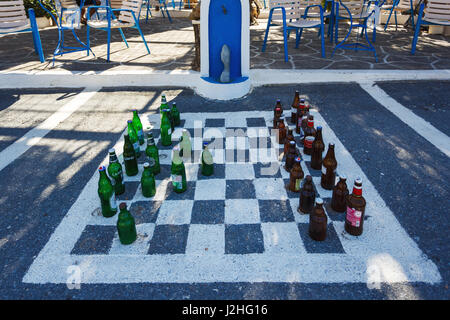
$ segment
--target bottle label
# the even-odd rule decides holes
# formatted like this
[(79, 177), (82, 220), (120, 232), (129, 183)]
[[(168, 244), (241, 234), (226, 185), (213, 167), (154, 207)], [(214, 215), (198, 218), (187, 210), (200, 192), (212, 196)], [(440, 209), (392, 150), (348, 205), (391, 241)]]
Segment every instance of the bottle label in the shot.
[(124, 157), (124, 161), (134, 160), (136, 158), (132, 157)]
[(295, 190), (298, 191), (300, 190), (301, 184), (301, 179), (296, 179), (295, 184)]
[(111, 197), (109, 202), (110, 204), (111, 209), (114, 211), (118, 210), (117, 209), (117, 206), (115, 197), (115, 193), (113, 193)]
[(295, 114), (297, 113), (297, 109), (294, 107), (292, 107), (291, 110), (292, 113)]
[(361, 218), (362, 216), (362, 212), (357, 210), (353, 208), (347, 207), (347, 210), (346, 219), (352, 226), (356, 227), (360, 227)]
[(307, 136), (306, 138), (305, 136), (304, 144), (305, 148), (312, 148), (312, 145), (315, 139), (315, 138), (311, 136)]
[(182, 176), (180, 175), (172, 175), (173, 188), (174, 187), (176, 189), (182, 189)]

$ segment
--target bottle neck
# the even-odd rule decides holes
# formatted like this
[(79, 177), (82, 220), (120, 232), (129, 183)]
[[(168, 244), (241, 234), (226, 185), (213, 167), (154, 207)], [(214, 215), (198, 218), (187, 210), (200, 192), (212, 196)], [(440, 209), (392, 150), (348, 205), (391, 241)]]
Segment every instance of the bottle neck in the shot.
[(155, 144), (153, 136), (149, 137), (147, 137), (147, 145), (151, 146), (155, 145)]
[(117, 163), (118, 161), (116, 154), (114, 153), (115, 154), (110, 154), (109, 158), (109, 162), (112, 163)]
[(308, 127), (313, 128), (314, 126), (314, 120), (308, 120), (308, 125), (307, 123)]

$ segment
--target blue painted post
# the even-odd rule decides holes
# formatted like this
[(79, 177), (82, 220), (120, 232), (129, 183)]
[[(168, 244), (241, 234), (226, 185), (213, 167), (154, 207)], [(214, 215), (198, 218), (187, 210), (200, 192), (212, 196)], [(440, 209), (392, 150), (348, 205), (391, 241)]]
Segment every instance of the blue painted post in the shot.
[(422, 3), (420, 7), (419, 13), (418, 16), (418, 20), (415, 26), (416, 27), (415, 30), (413, 39), (412, 43), (411, 54), (415, 55), (417, 40), (418, 42), (418, 38), (420, 31), (420, 26), (422, 21), (422, 17), (424, 8), (424, 3)]
[(30, 24), (32, 30), (32, 34), (35, 51), (38, 55), (41, 63), (42, 63), (46, 60), (44, 58), (43, 51), (40, 36), (38, 28), (36, 21), (34, 9), (30, 8), (28, 11), (29, 14)]

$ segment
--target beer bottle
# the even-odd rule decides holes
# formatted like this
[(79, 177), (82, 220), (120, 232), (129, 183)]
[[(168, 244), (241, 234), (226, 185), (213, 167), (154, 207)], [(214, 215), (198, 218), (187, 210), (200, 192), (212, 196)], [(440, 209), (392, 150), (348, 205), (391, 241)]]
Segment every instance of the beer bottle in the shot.
[(363, 226), (365, 211), (366, 202), (362, 194), (362, 179), (358, 177), (355, 181), (352, 194), (348, 195), (346, 200), (347, 208), (346, 207), (345, 231), (351, 235), (358, 236), (362, 234), (363, 230)]
[(100, 199), (102, 215), (105, 217), (110, 217), (114, 216), (117, 212), (117, 206), (116, 202), (114, 189), (109, 178), (107, 176), (105, 167), (101, 166), (99, 169), (99, 173), (100, 175), (98, 185), (98, 194)]
[(182, 193), (182, 192), (186, 191), (187, 187), (185, 167), (183, 162), (179, 154), (180, 150), (179, 146), (178, 145), (173, 148), (172, 158), (171, 173), (172, 182), (174, 191), (178, 193)]
[(282, 115), (283, 111), (282, 105), (281, 104), (281, 100), (279, 99), (278, 98), (275, 106), (274, 109), (274, 118), (278, 116), (279, 118)]
[(138, 171), (138, 166), (136, 156), (136, 154), (132, 145), (128, 134), (125, 134), (124, 137), (123, 158), (124, 159), (125, 171), (128, 176), (133, 176), (137, 175)]
[[(160, 169), (159, 154), (158, 149), (155, 143), (153, 136), (151, 132), (147, 132), (147, 147), (145, 151), (146, 155), (147, 155), (149, 164), (152, 171), (154, 175), (156, 175), (160, 173)], [(150, 131), (150, 127), (146, 130)]]
[(208, 148), (208, 143), (204, 141), (203, 146), (202, 156), (201, 171), (202, 175), (207, 176), (209, 176), (213, 174), (214, 170), (213, 162), (213, 158), (211, 153)]
[(161, 99), (160, 112), (162, 116), (162, 114), (164, 109), (170, 108), (169, 107), (167, 103), (165, 94), (162, 94)]
[(300, 98), (299, 107), (300, 113), (302, 116), (307, 115), (308, 115), (308, 111), (306, 107), (305, 100), (303, 97), (301, 100)]
[(329, 148), (325, 157), (323, 160), (322, 165), (321, 185), (324, 189), (328, 190), (332, 190), (335, 185), (336, 175), (337, 162), (335, 156), (334, 147), (334, 143), (329, 143)]
[(315, 193), (311, 175), (307, 175), (304, 182), (300, 192), (298, 212), (307, 214), (311, 212), (314, 206), (315, 198)]
[(277, 143), (282, 144), (285, 142), (286, 134), (286, 129), (284, 121), (284, 116), (281, 116), (279, 121), (278, 124), (278, 130), (277, 139)]
[(295, 141), (290, 141), (290, 143), (287, 155), (286, 154), (285, 166), (286, 167), (284, 167), (287, 172), (290, 172), (294, 164), (296, 156), (296, 152)]
[(346, 180), (346, 176), (344, 175), (340, 175), (339, 180), (339, 181), (333, 189), (331, 204), (331, 207), (334, 211), (339, 212), (345, 212), (346, 210), (346, 199), (349, 193), (347, 186)]
[(168, 109), (164, 109), (162, 115), (160, 130), (161, 132), (161, 144), (164, 146), (168, 146), (172, 144), (171, 137), (172, 132), (171, 127), (170, 121), (168, 117), (168, 113), (169, 111)]
[(294, 141), (295, 143), (295, 139), (293, 135), (293, 129), (288, 128), (288, 130), (286, 138), (284, 144), (284, 153), (285, 157), (287, 155), (290, 143), (290, 141)]
[(148, 162), (144, 163), (144, 169), (141, 178), (141, 183), (142, 193), (144, 197), (152, 197), (155, 195), (156, 191), (155, 178), (152, 170), (149, 163)]
[(188, 130), (187, 129), (183, 129), (182, 131), (182, 135), (180, 138), (180, 145), (181, 151), (180, 149), (180, 154), (185, 160), (190, 159), (191, 159), (192, 147), (191, 141), (190, 138), (190, 134)]
[(299, 104), (299, 91), (297, 90), (296, 89), (293, 102), (291, 108), (292, 106), (291, 113), (291, 122), (292, 124), (296, 124), (297, 123), (297, 119)]
[(144, 144), (144, 133), (142, 124), (136, 109), (134, 109), (133, 112), (133, 116), (132, 121), (133, 127), (135, 130), (137, 134), (139, 143), (140, 145)]
[(325, 148), (322, 136), (322, 127), (318, 125), (317, 129), (316, 134), (314, 141), (312, 145), (311, 158), (311, 168), (315, 169), (316, 170), (321, 170), (322, 166), (322, 154)]
[(288, 189), (292, 192), (300, 192), (301, 185), (301, 181), (304, 177), (304, 173), (301, 167), (301, 157), (296, 157), (295, 160), (293, 167), (290, 172), (290, 180)]
[(179, 126), (180, 124), (180, 113), (178, 109), (177, 110), (176, 102), (173, 102), (172, 104), (171, 113), (174, 123), (175, 126)]
[(109, 164), (107, 169), (108, 173), (111, 178), (111, 182), (114, 187), (115, 193), (117, 195), (123, 194), (125, 190), (125, 186), (123, 182), (123, 173), (122, 166), (119, 162), (116, 155), (114, 147), (109, 150)]
[(119, 238), (121, 244), (126, 245), (133, 243), (137, 238), (137, 234), (136, 230), (135, 221), (131, 213), (127, 210), (126, 203), (122, 202), (119, 206), (120, 211), (117, 222), (117, 227)]
[(131, 120), (128, 120), (127, 123), (127, 130), (130, 140), (130, 142), (132, 143), (137, 159), (140, 155), (140, 147), (139, 143), (138, 136), (134, 128)]
[(323, 208), (323, 200), (320, 198), (316, 199), (316, 204), (310, 215), (309, 220), (309, 234), (312, 239), (316, 241), (321, 241), (325, 240), (327, 232), (327, 217)]
[(278, 107), (275, 109), (275, 113), (273, 121), (273, 129), (277, 129), (278, 127), (278, 123), (282, 114), (282, 109)]
[(311, 155), (312, 153), (312, 145), (315, 139), (316, 134), (316, 130), (314, 128), (314, 118), (311, 114), (308, 117), (308, 124), (304, 132), (304, 154)]

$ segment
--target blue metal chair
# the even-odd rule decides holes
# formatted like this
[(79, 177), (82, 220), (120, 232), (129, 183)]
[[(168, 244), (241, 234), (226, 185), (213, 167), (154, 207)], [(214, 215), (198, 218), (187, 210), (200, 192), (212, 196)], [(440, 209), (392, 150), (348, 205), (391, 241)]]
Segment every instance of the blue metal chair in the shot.
[[(376, 51), (369, 38), (367, 32), (367, 24), (369, 19), (375, 19), (375, 9), (370, 9), (372, 2), (365, 3), (361, 0), (339, 0), (335, 5), (335, 39), (337, 44), (332, 53), (332, 57), (337, 49), (347, 49), (357, 51), (370, 51), (374, 52), (375, 60), (377, 61)], [(338, 26), (339, 20), (344, 20), (342, 19), (350, 20), (350, 26), (346, 36), (342, 41), (338, 43)], [(358, 31), (357, 35), (356, 42), (350, 43), (345, 43), (351, 34), (352, 28), (362, 28), (361, 34), (364, 34), (367, 44), (359, 42), (360, 33)], [(373, 22), (373, 28), (372, 41), (375, 42), (376, 30), (376, 24)]]
[[(106, 15), (105, 19), (95, 20), (91, 20), (90, 17), (89, 10), (87, 13), (87, 55), (89, 55), (90, 47), (90, 28), (94, 28), (108, 32), (107, 33), (107, 61), (110, 62), (110, 53), (111, 29), (118, 29), (127, 47), (129, 47), (125, 37), (122, 31), (122, 28), (132, 28), (137, 29), (141, 36), (148, 53), (151, 54), (139, 24), (140, 13), (142, 6), (142, 0), (124, 0), (121, 9), (113, 9), (109, 6), (92, 6), (89, 8), (94, 8), (101, 9), (106, 11)], [(114, 13), (118, 13), (117, 18)]]
[(418, 16), (418, 19), (416, 23), (414, 35), (412, 43), (411, 54), (415, 54), (418, 38), (420, 31), (420, 27), (423, 25), (437, 25), (450, 26), (450, 1), (434, 0), (428, 0), (426, 4), (421, 3)]
[(389, 11), (389, 15), (386, 22), (384, 29), (386, 31), (388, 25), (393, 12), (394, 14), (395, 24), (396, 28), (395, 30), (397, 31), (398, 24), (397, 21), (397, 12), (403, 12), (407, 11), (410, 15), (411, 17), (411, 21), (413, 29), (414, 29), (414, 4), (417, 3), (417, 0), (393, 0), (393, 4), (391, 5), (385, 5), (381, 6), (381, 10), (385, 11)]
[(281, 0), (270, 0), (270, 10), (262, 50), (263, 53), (265, 50), (269, 32), (270, 26), (278, 26), (282, 25), (283, 29), (285, 62), (288, 62), (288, 55), (287, 40), (291, 31), (296, 31), (296, 47), (297, 49), (301, 39), (302, 32), (304, 28), (319, 28), (319, 34), (321, 37), (321, 51), (322, 57), (325, 57), (324, 32), (324, 20), (325, 14), (320, 0), (295, 0), (291, 1)]
[[(84, 0), (81, 0), (79, 7), (75, 0), (54, 0), (54, 5), (48, 4), (53, 7), (53, 11), (56, 12), (56, 17), (42, 4), (41, 0), (38, 0), (42, 8), (51, 15), (57, 26), (58, 30), (58, 43), (53, 55), (53, 64), (54, 64), (56, 56), (63, 55), (67, 53), (89, 50), (89, 47), (81, 41), (75, 33), (75, 29), (81, 29), (81, 9), (84, 4)], [(64, 41), (64, 31), (71, 30), (73, 35), (80, 46), (79, 47), (65, 46)]]
[[(146, 24), (148, 21), (149, 16), (152, 16), (151, 11), (151, 6), (156, 6), (157, 4), (160, 8), (162, 16), (165, 18), (166, 14), (168, 18), (170, 23), (172, 23), (172, 19), (169, 12), (167, 8), (166, 0), (144, 0), (143, 5), (146, 6)], [(180, 7), (181, 9), (181, 4)]]
[(35, 51), (38, 55), (41, 63), (45, 61), (43, 53), (42, 46), (38, 29), (36, 21), (35, 14), (34, 10), (30, 8), (28, 11), (29, 17), (28, 19), (26, 16), (24, 5), (22, 0), (18, 1), (0, 1), (0, 34), (7, 34), (19, 32), (27, 32), (31, 31), (34, 45)]

